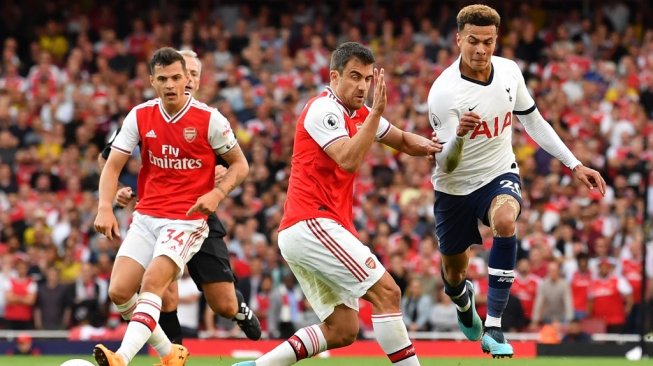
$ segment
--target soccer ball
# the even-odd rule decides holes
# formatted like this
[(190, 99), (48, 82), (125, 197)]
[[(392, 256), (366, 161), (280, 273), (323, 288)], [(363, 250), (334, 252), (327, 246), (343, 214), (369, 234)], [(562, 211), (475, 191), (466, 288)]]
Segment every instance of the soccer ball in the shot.
[(66, 361), (59, 366), (95, 366), (94, 364), (86, 360), (82, 359), (73, 359)]

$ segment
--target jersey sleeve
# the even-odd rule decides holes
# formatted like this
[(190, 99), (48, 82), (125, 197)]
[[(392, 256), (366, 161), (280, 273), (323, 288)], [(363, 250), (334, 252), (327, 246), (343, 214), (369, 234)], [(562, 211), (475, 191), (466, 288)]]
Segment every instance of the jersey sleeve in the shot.
[(114, 131), (108, 140), (107, 143), (101, 152), (101, 155), (104, 160), (107, 160), (109, 156), (111, 149), (111, 147), (117, 135), (120, 131), (120, 127), (115, 131)]
[(514, 63), (513, 71), (517, 80), (517, 87), (515, 104), (514, 109), (514, 114), (518, 115), (522, 114), (523, 115), (528, 114), (535, 109), (535, 102), (530, 94), (526, 85), (525, 80), (522, 73), (518, 66)]
[(456, 135), (456, 129), (459, 123), (460, 116), (458, 110), (453, 105), (452, 100), (452, 95), (446, 95), (446, 93), (441, 92), (442, 84), (436, 84), (429, 93), (428, 99), (429, 121), (440, 142), (444, 144), (449, 141), (455, 139)]
[[(388, 120), (383, 117), (381, 117), (379, 123), (375, 136), (376, 141), (379, 141), (385, 137), (389, 132), (392, 126), (392, 125)], [(369, 112), (370, 111), (370, 107), (366, 105), (362, 108), (366, 108)]]
[(222, 155), (230, 151), (233, 147), (237, 145), (237, 140), (228, 120), (216, 109), (211, 112), (208, 130), (208, 140), (212, 148), (217, 154)]
[(308, 108), (304, 121), (304, 127), (308, 133), (318, 144), (323, 150), (336, 141), (349, 136), (345, 126), (345, 120), (342, 112), (335, 101), (325, 98), (319, 98), (312, 103)]
[(119, 132), (117, 134), (110, 144), (112, 149), (122, 153), (130, 155), (140, 141), (136, 114), (136, 110), (132, 109), (125, 118)]

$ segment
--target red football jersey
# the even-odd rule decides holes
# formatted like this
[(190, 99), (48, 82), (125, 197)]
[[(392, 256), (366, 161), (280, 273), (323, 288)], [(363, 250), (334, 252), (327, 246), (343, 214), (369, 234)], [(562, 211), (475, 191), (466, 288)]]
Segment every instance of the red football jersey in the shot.
[(215, 153), (224, 154), (238, 144), (227, 120), (217, 110), (195, 100), (187, 93), (188, 100), (182, 109), (173, 116), (168, 115), (158, 98), (139, 105), (132, 109), (125, 119), (121, 128), (112, 145), (112, 149), (129, 155), (140, 142), (140, 148), (142, 164), (138, 179), (138, 202), (135, 209), (141, 213), (155, 217), (187, 220), (205, 218), (204, 214), (196, 213), (189, 217), (185, 214), (195, 203), (200, 196), (210, 191), (214, 186)]
[[(369, 110), (366, 106), (356, 111), (349, 111), (329, 87), (322, 93), (308, 102), (297, 121), (288, 190), (284, 210), (284, 214), (278, 230), (287, 228), (300, 221), (318, 217), (332, 219), (357, 236), (353, 221), (353, 185), (356, 174), (348, 172), (341, 167), (323, 151), (337, 140), (354, 136), (369, 114)], [(376, 135), (377, 139), (382, 139), (390, 130), (391, 124), (382, 117)]]
[(635, 304), (641, 303), (641, 291), (642, 281), (641, 270), (642, 268), (640, 260), (623, 259), (622, 264), (622, 273), (624, 278), (628, 281), (632, 288), (633, 292), (633, 300)]
[(527, 319), (532, 319), (532, 313), (539, 283), (539, 277), (530, 274), (525, 277), (515, 276), (511, 289), (511, 294), (518, 298), (521, 302), (524, 313)]
[(588, 289), (591, 283), (592, 277), (590, 272), (583, 273), (576, 271), (573, 275), (571, 281), (571, 287), (573, 302), (573, 306), (575, 311), (581, 311), (586, 312), (588, 303)]
[(590, 284), (588, 291), (589, 296), (593, 301), (592, 317), (603, 319), (608, 325), (614, 325), (623, 324), (626, 318), (624, 300), (623, 295), (630, 293), (630, 285), (622, 278), (611, 276), (606, 278), (595, 278)]

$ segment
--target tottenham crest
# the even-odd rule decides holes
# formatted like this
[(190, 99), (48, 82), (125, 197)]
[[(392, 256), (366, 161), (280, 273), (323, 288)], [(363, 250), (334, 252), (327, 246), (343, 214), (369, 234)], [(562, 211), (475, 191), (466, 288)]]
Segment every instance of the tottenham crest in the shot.
[(187, 142), (193, 142), (197, 136), (197, 129), (193, 127), (185, 127), (183, 133), (184, 137)]
[(431, 125), (434, 130), (437, 130), (441, 128), (442, 127), (442, 123), (439, 119), (435, 114), (436, 113), (431, 113), (430, 120)]
[(328, 113), (323, 119), (323, 121), (324, 127), (330, 130), (335, 130), (337, 129), (339, 125), (339, 121), (336, 115), (332, 113)]

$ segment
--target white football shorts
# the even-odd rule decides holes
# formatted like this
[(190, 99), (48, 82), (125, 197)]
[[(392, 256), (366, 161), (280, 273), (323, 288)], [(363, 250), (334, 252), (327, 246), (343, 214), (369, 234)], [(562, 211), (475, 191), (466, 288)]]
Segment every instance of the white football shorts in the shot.
[(299, 283), (305, 295), (319, 318), (323, 321), (332, 314), (336, 306), (341, 304), (358, 311), (358, 301), (382, 276), (385, 272), (385, 268), (367, 246), (362, 243), (352, 234), (332, 219), (322, 218), (316, 218), (299, 222), (279, 232), (278, 239), (280, 251)]
[(118, 251), (117, 256), (125, 256), (135, 260), (145, 268), (149, 265), (153, 258), (163, 255), (168, 257), (176, 263), (179, 269), (178, 278), (182, 276), (185, 264), (198, 252), (209, 231), (207, 223), (205, 219), (187, 220), (180, 220), (160, 218), (144, 215), (134, 211), (132, 222), (124, 239)]

